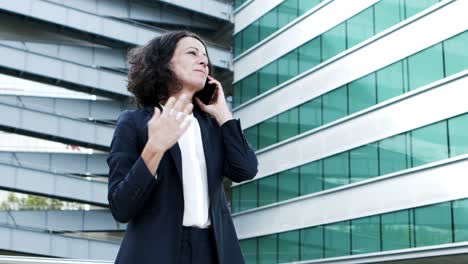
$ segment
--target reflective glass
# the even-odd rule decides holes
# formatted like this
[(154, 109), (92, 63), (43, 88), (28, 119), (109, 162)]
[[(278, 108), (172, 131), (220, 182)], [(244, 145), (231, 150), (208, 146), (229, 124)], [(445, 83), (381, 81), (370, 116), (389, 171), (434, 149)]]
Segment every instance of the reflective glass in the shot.
[(347, 152), (338, 154), (323, 160), (324, 172), (324, 189), (328, 189), (344, 185), (349, 183), (349, 156)]
[(325, 258), (334, 257), (349, 255), (351, 247), (350, 242), (351, 244), (350, 237), (350, 225), (349, 221), (339, 222), (340, 223), (329, 224), (324, 227), (325, 231), (324, 238)]
[(377, 252), (381, 250), (380, 216), (377, 215), (354, 220), (351, 221), (352, 248), (352, 254), (359, 254)]

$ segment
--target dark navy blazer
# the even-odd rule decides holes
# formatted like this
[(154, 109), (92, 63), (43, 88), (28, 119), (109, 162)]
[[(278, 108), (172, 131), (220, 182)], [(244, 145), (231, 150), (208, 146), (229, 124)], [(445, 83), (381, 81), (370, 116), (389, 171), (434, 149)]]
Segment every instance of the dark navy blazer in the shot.
[[(148, 139), (147, 123), (154, 112), (154, 108), (149, 107), (136, 110), (123, 111), (119, 116), (111, 145), (111, 151), (107, 159), (109, 169), (108, 200), (113, 217), (119, 222), (128, 223), (126, 232), (119, 250), (115, 263), (122, 264), (134, 264), (177, 263), (178, 252), (181, 235), (184, 205), (182, 182), (182, 163), (180, 149), (177, 142), (172, 148), (165, 152), (156, 171), (157, 179), (149, 171), (140, 155)], [(229, 120), (220, 127), (214, 119), (209, 117), (198, 109), (194, 109), (194, 115), (198, 121), (201, 132), (206, 163), (210, 204), (209, 215), (214, 231), (219, 262), (225, 264), (235, 264), (244, 263), (238, 240), (227, 203), (223, 187), (223, 175), (237, 183), (251, 179), (256, 175), (258, 164), (255, 154), (243, 135), (239, 120)]]

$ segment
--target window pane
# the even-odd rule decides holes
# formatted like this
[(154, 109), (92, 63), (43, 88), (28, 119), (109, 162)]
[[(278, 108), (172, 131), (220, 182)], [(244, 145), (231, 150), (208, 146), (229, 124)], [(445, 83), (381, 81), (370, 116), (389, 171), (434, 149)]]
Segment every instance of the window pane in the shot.
[(322, 125), (322, 96), (305, 103), (299, 106), (299, 122), (300, 126), (299, 129), (299, 133), (303, 133), (303, 132), (311, 130)]
[(321, 0), (309, 0), (303, 1), (305, 0), (299, 0), (298, 7), (299, 5), (299, 12), (298, 16), (299, 16), (305, 13), (310, 10), (321, 2)]
[(451, 208), (450, 202), (439, 204), (414, 209), (415, 213), (416, 247), (443, 244), (452, 242), (452, 231)]
[(245, 261), (249, 264), (253, 264), (257, 263), (257, 240), (258, 239), (255, 238), (251, 239), (241, 240), (240, 243), (241, 250), (243, 254)]
[(347, 48), (350, 48), (359, 43), (373, 36), (374, 34), (374, 27), (373, 22), (374, 16), (373, 11), (373, 7), (370, 7), (365, 10), (354, 16), (346, 21), (347, 25)]
[(236, 187), (232, 187), (231, 190), (231, 196), (232, 194), (231, 203), (231, 212), (234, 213), (239, 212), (240, 198), (240, 186)]
[(347, 115), (347, 87), (343, 86), (332, 91), (322, 96), (323, 110), (323, 124), (326, 124), (330, 122), (334, 121)]
[(298, 8), (298, 1), (304, 1), (302, 0), (286, 0), (278, 6), (278, 28), (280, 28), (297, 18)]
[(259, 92), (260, 94), (265, 92), (276, 86), (278, 83), (278, 78), (277, 80), (278, 74), (278, 70), (277, 68), (278, 64), (276, 60), (268, 65), (262, 68), (259, 72)]
[(445, 64), (446, 76), (468, 69), (468, 50), (466, 46), (468, 42), (468, 30), (444, 42)]
[(323, 189), (322, 165), (322, 161), (320, 160), (301, 166), (300, 169), (300, 195), (304, 195), (320, 191)]
[(299, 231), (295, 230), (297, 231), (292, 231), (279, 234), (278, 239), (278, 263), (289, 262), (297, 261), (299, 258)]
[(378, 150), (376, 144), (369, 144), (362, 147), (357, 148), (350, 151), (350, 156), (351, 164), (350, 162), (351, 172), (350, 170), (351, 183), (354, 182), (360, 181), (374, 177), (378, 176)]
[(262, 40), (264, 39), (273, 33), (278, 29), (278, 13), (276, 8), (275, 8), (260, 18), (259, 22), (260, 24), (260, 39)]
[(346, 50), (346, 37), (345, 22), (339, 25), (326, 32), (322, 36), (322, 61), (328, 60), (330, 58), (345, 50)]
[(263, 264), (267, 264), (276, 263), (277, 261), (277, 237), (276, 233), (271, 235), (260, 237), (258, 239), (258, 248), (259, 246), (258, 255), (258, 263)]
[(375, 84), (376, 86), (375, 74), (370, 74), (366, 76), (356, 80), (348, 84), (349, 102), (349, 114), (365, 109), (376, 104), (376, 89)]
[(259, 124), (259, 149), (269, 146), (277, 142), (277, 117), (273, 117)]
[(297, 135), (299, 131), (298, 108), (293, 108), (283, 113), (278, 116), (278, 140), (279, 142)]
[(409, 74), (409, 86), (410, 90), (415, 89), (430, 83), (434, 81), (444, 78), (443, 71), (442, 45), (440, 43), (413, 55), (408, 58)]
[(240, 186), (241, 190), (241, 194), (240, 209), (242, 211), (257, 207), (257, 181), (253, 181), (248, 183), (247, 183)]
[(234, 36), (234, 57), (238, 56), (242, 51), (242, 37), (243, 33), (242, 31), (238, 33)]
[(299, 181), (298, 168), (294, 168), (289, 170), (278, 173), (278, 201), (282, 201), (296, 197), (299, 195)]
[(325, 256), (326, 258), (339, 256), (350, 255), (351, 248), (350, 243), (350, 226), (349, 221), (345, 221), (339, 223), (329, 224), (325, 226)]
[(319, 36), (309, 41), (300, 47), (299, 48), (299, 73), (301, 73), (321, 63), (321, 37)]
[(258, 95), (258, 73), (254, 73), (246, 77), (242, 82), (242, 93), (241, 91), (242, 98), (241, 103), (243, 103), (253, 98)]
[(408, 151), (409, 149), (408, 136), (405, 134), (391, 137), (380, 141), (379, 144), (379, 153), (380, 171), (379, 175), (383, 175), (394, 172), (406, 169), (409, 167), (408, 158)]
[(403, 9), (401, 4), (401, 0), (382, 0), (374, 5), (375, 19), (375, 26), (376, 34), (398, 23), (402, 20), (403, 15), (402, 13)]
[(233, 108), (239, 106), (241, 103), (241, 92), (242, 86), (241, 88), (242, 82), (238, 82), (233, 85)]
[(468, 114), (463, 114), (463, 115), (452, 118), (448, 120), (449, 127), (450, 149), (450, 156), (452, 157), (468, 153)]
[(381, 240), (380, 233), (380, 216), (372, 216), (351, 221), (352, 247), (352, 254), (360, 254), (367, 253), (376, 252), (380, 251), (380, 244)]
[(274, 203), (278, 201), (277, 196), (277, 175), (272, 175), (258, 180), (259, 188), (259, 204), (257, 205), (261, 206)]
[(282, 57), (278, 60), (278, 72), (279, 74), (278, 79), (278, 83), (282, 83), (298, 75), (298, 49), (296, 49)]
[(254, 126), (244, 130), (244, 133), (247, 140), (254, 150), (257, 150), (258, 148), (258, 125)]
[(410, 247), (410, 235), (409, 212), (406, 210), (401, 211), (383, 214), (381, 218), (382, 226), (382, 250), (392, 250), (408, 248)]
[(439, 0), (405, 0), (406, 19), (418, 13), (435, 4), (439, 2)]
[(309, 260), (323, 258), (324, 256), (323, 227), (319, 225), (318, 227), (314, 227), (301, 230), (301, 255), (300, 260)]
[(389, 99), (393, 98), (404, 93), (403, 70), (403, 64), (400, 60), (400, 62), (395, 63), (384, 68), (376, 72), (377, 78), (377, 86), (378, 102), (382, 102)]
[(259, 23), (260, 22), (256, 21), (255, 22), (248, 26), (243, 30), (243, 34), (242, 49), (246, 50), (256, 44), (259, 40), (260, 35), (259, 32)]
[(447, 130), (446, 121), (443, 121), (430, 125), (411, 131), (412, 153), (412, 166), (414, 167), (432, 162), (437, 161), (448, 158), (448, 153)]
[(467, 222), (468, 216), (468, 199), (464, 199), (462, 200), (454, 201), (453, 204), (454, 229), (455, 242), (457, 242), (468, 241), (468, 220)]
[(324, 172), (324, 189), (328, 189), (344, 185), (349, 183), (349, 166), (348, 151), (325, 159), (323, 160)]

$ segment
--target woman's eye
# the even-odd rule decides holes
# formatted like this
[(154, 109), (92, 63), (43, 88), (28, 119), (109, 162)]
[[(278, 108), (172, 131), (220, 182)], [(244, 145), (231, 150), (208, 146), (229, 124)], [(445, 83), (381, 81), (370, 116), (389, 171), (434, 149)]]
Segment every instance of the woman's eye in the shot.
[(187, 53), (195, 55), (197, 54), (193, 51), (190, 51)]

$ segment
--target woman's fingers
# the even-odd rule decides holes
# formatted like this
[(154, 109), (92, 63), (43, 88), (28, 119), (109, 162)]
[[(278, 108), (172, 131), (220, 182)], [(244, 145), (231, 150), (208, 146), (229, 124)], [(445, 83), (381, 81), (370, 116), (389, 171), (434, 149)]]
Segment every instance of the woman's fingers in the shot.
[(185, 115), (190, 115), (192, 113), (193, 109), (193, 105), (192, 103), (188, 103), (187, 106), (186, 104), (183, 110), (183, 113), (187, 114)]

